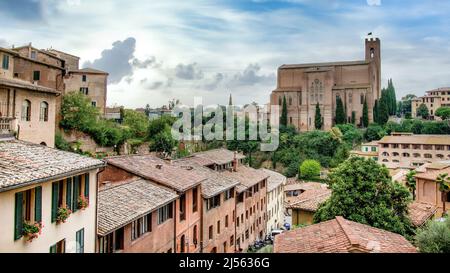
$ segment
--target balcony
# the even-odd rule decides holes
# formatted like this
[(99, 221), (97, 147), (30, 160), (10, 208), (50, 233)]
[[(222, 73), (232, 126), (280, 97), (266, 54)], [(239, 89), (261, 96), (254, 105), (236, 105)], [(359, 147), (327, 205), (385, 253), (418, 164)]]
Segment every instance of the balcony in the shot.
[(1, 102), (0, 100), (0, 138), (3, 137), (8, 137), (12, 136), (15, 128), (15, 125), (16, 119), (7, 114), (11, 111), (10, 107), (11, 108), (6, 102)]

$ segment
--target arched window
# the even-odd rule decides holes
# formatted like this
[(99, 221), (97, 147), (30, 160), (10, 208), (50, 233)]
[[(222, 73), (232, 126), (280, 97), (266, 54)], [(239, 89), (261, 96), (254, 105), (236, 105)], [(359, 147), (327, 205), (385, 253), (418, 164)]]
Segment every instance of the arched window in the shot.
[(40, 107), (40, 116), (39, 120), (42, 121), (47, 122), (48, 120), (48, 103), (44, 101), (45, 102), (41, 102)]
[(390, 162), (386, 159), (383, 159), (382, 162)]
[(399, 160), (393, 160), (394, 163), (399, 163)]
[(441, 159), (445, 158), (443, 157), (445, 156), (441, 154), (437, 154), (436, 156)]
[(389, 156), (389, 153), (385, 152), (383, 152), (382, 155), (385, 156)]
[(422, 156), (418, 153), (414, 153), (413, 156), (416, 158), (418, 158)]
[(395, 152), (391, 155), (393, 155), (395, 157), (399, 156), (399, 153)]
[(323, 94), (323, 86), (322, 82), (318, 79), (315, 79), (314, 82), (311, 83), (311, 86), (309, 92), (310, 92), (311, 102), (318, 102), (319, 100), (321, 101), (323, 97), (322, 92)]
[(40, 145), (44, 146), (48, 146), (47, 145), (45, 142), (41, 142)]
[(197, 245), (198, 243), (198, 236), (197, 225), (195, 225), (193, 231), (193, 241), (194, 245)]
[(28, 100), (24, 100), (22, 104), (22, 110), (21, 117), (22, 121), (30, 121), (31, 119), (31, 102)]
[(410, 154), (408, 153), (403, 153), (402, 156), (405, 157), (410, 157)]
[(432, 158), (432, 155), (430, 154), (425, 154), (424, 157), (428, 159)]

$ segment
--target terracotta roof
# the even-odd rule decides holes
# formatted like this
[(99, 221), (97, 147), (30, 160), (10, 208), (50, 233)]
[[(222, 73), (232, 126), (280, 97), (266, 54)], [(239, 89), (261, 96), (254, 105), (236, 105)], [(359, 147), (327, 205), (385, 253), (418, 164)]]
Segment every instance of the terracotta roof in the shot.
[[(212, 162), (218, 165), (224, 164), (232, 162), (234, 158), (235, 152), (222, 148), (218, 148), (220, 149), (208, 150), (210, 151), (201, 152), (193, 154), (194, 157), (198, 157), (202, 158), (206, 162)], [(237, 159), (241, 159), (245, 158), (245, 157), (242, 153), (237, 153), (236, 155)]]
[(301, 190), (318, 189), (326, 188), (328, 187), (327, 184), (316, 182), (303, 182), (294, 178), (288, 178), (285, 187), (285, 191)]
[(236, 172), (234, 171), (222, 171), (221, 174), (231, 179), (236, 180), (240, 183), (236, 188), (238, 192), (242, 192), (260, 182), (269, 177), (269, 175), (263, 171), (261, 170), (254, 169), (250, 167), (239, 165)]
[(286, 198), (285, 205), (286, 208), (298, 209), (313, 212), (317, 211), (321, 203), (322, 203), (329, 199), (331, 195), (331, 190), (327, 188), (320, 189), (309, 189), (298, 195), (298, 196)]
[(333, 66), (337, 66), (356, 65), (363, 65), (371, 63), (369, 62), (364, 60), (361, 60), (357, 61), (349, 61), (331, 62), (315, 63), (295, 64), (285, 64), (281, 66), (280, 65), (280, 69), (302, 68), (316, 67)]
[(0, 141), (0, 191), (4, 191), (40, 182), (61, 178), (104, 166), (102, 161), (77, 154), (63, 151), (51, 148), (45, 146), (17, 140), (8, 140), (6, 141)]
[(98, 196), (98, 234), (102, 236), (106, 235), (115, 230), (122, 227), (127, 224), (171, 202), (177, 198), (177, 193), (164, 187), (143, 179), (138, 179), (133, 181), (104, 189), (99, 191)]
[(27, 81), (22, 80), (18, 79), (12, 79), (0, 78), (0, 86), (3, 86), (16, 88), (20, 88), (34, 91), (47, 93), (60, 94), (60, 91), (50, 88), (38, 85), (33, 84)]
[(436, 179), (439, 175), (447, 173), (448, 175), (450, 172), (450, 167), (446, 167), (448, 168), (440, 169), (428, 169), (424, 172), (422, 173), (418, 173), (414, 176), (417, 178), (429, 180), (436, 180)]
[(95, 74), (103, 74), (108, 75), (108, 73), (103, 71), (91, 68), (84, 68), (82, 69), (74, 70), (70, 70), (69, 73), (78, 73)]
[(270, 192), (275, 189), (282, 184), (286, 183), (287, 178), (283, 175), (277, 172), (270, 170), (266, 169), (262, 169), (262, 171), (263, 171), (269, 175), (267, 182), (268, 186), (267, 187), (267, 192)]
[(437, 210), (436, 206), (431, 204), (417, 201), (415, 201), (408, 206), (409, 216), (413, 225), (417, 227), (419, 227), (423, 225), (426, 221), (432, 218), (435, 214)]
[(351, 154), (363, 156), (378, 156), (378, 152), (370, 152), (372, 151), (367, 152), (358, 150), (357, 150), (350, 151)]
[(0, 47), (0, 52), (5, 52), (9, 54), (17, 56), (18, 55), (20, 54), (17, 52), (6, 48)]
[(185, 170), (166, 161), (151, 155), (131, 155), (127, 156), (123, 156), (106, 158), (107, 163), (132, 173), (143, 178), (148, 179), (181, 192), (183, 192), (200, 184), (207, 177), (200, 176), (196, 173)]
[(427, 144), (431, 145), (435, 144), (440, 145), (450, 145), (450, 136), (446, 135), (406, 135), (401, 136), (386, 136), (379, 140), (379, 143), (384, 144)]
[(237, 186), (239, 183), (237, 180), (230, 179), (225, 176), (220, 172), (215, 171), (196, 163), (191, 162), (181, 159), (179, 160), (174, 160), (173, 164), (182, 168), (188, 171), (196, 173), (197, 175), (206, 177), (206, 180), (202, 181), (201, 186), (202, 194), (204, 198), (210, 198), (220, 193), (230, 189)]
[(401, 235), (355, 222), (347, 220), (339, 216), (335, 219), (286, 232), (276, 236), (274, 243), (274, 253), (346, 253), (355, 252), (378, 253), (416, 253), (417, 251), (415, 247)]

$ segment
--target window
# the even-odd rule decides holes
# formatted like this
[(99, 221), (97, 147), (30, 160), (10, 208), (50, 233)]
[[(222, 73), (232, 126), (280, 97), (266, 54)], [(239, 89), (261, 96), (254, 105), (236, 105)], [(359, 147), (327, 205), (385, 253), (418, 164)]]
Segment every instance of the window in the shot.
[(363, 104), (364, 104), (364, 94), (361, 94), (360, 99), (360, 103)]
[(131, 241), (135, 240), (140, 237), (144, 234), (148, 232), (151, 232), (151, 218), (152, 220), (151, 213), (150, 213), (139, 219), (132, 222), (131, 225)]
[(39, 81), (40, 79), (40, 71), (34, 71), (33, 74), (33, 81)]
[(4, 70), (8, 70), (9, 68), (9, 56), (7, 55), (3, 55), (2, 67)]
[(65, 239), (64, 239), (60, 241), (50, 247), (50, 253), (65, 253)]
[(35, 223), (40, 223), (42, 220), (42, 187), (40, 186), (33, 189), (30, 189), (26, 191), (18, 192), (15, 195), (15, 214), (14, 237), (15, 240), (20, 239), (23, 235), (23, 229), (24, 223), (34, 224)]
[(224, 198), (225, 201), (230, 199), (234, 197), (234, 190), (232, 189), (228, 189), (230, 190), (225, 191)]
[(169, 204), (163, 207), (158, 209), (158, 224), (162, 224), (163, 223), (167, 220), (172, 218), (173, 216), (173, 209), (172, 204)]
[(227, 214), (225, 217), (225, 228), (227, 228), (229, 224), (228, 225), (229, 218)]
[(76, 253), (84, 253), (84, 228), (76, 232)]
[(414, 153), (413, 156), (416, 158), (418, 158), (422, 156), (418, 153)]
[(184, 221), (186, 218), (186, 196), (187, 195), (183, 194), (180, 196), (179, 203), (179, 213), (180, 221)]
[(193, 190), (193, 197), (192, 202), (193, 212), (197, 212), (198, 208), (198, 187), (195, 187)]
[(408, 153), (403, 153), (402, 156), (405, 157), (410, 157), (410, 154)]
[(85, 94), (83, 95), (88, 95), (89, 94), (88, 89), (87, 87), (80, 87), (80, 93)]
[(234, 244), (234, 238), (233, 234), (230, 238), (230, 246), (233, 246)]
[(213, 226), (211, 226), (213, 225), (209, 226), (209, 239), (212, 240), (213, 238)]
[(183, 234), (180, 239), (180, 253), (185, 253), (185, 249), (186, 243), (185, 235)]
[(31, 119), (31, 102), (28, 100), (24, 100), (22, 104), (22, 108), (21, 119), (23, 121), (30, 121)]
[(39, 117), (40, 121), (42, 121), (47, 122), (48, 120), (48, 103), (44, 101), (45, 102), (41, 102), (40, 107), (40, 119)]
[(197, 225), (195, 225), (193, 229), (193, 244), (196, 245), (198, 244), (198, 234)]
[(37, 58), (37, 54), (36, 51), (31, 51), (31, 55), (30, 58), (32, 59), (36, 59)]
[(95, 101), (91, 101), (91, 105), (94, 107), (97, 107), (97, 102)]
[(217, 221), (217, 234), (220, 234), (220, 223), (221, 225), (220, 221), (221, 220)]
[(289, 105), (292, 105), (292, 99), (293, 98), (289, 97)]
[(220, 206), (220, 195), (221, 194), (217, 195), (211, 198), (207, 199), (207, 210), (210, 210), (219, 206)]
[(227, 252), (227, 244), (226, 240), (223, 244), (223, 248), (225, 253)]
[(424, 157), (428, 159), (431, 159), (432, 157), (432, 155), (430, 154), (424, 154)]
[(249, 239), (249, 231), (248, 228), (245, 232), (245, 239)]
[(87, 76), (86, 75), (82, 75), (82, 81), (85, 82), (86, 82), (87, 78)]
[(238, 203), (240, 203), (244, 201), (244, 193), (240, 193), (239, 195), (238, 193)]

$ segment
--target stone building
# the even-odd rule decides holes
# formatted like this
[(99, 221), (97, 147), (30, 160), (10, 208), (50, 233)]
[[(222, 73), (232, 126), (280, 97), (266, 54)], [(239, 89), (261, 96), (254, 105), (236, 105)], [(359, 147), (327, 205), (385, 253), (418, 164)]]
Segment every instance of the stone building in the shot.
[(56, 102), (64, 88), (63, 78), (64, 74), (64, 61), (36, 49), (30, 46), (26, 47), (16, 48), (12, 50), (0, 48), (0, 57), (2, 61), (2, 65), (0, 69), (0, 134), (15, 134), (18, 139), (24, 140), (53, 147), (54, 145), (55, 130)]
[(271, 105), (282, 105), (283, 97), (286, 97), (288, 112), (288, 124), (294, 125), (299, 131), (309, 131), (315, 128), (314, 119), (316, 106), (318, 102), (323, 118), (323, 129), (328, 130), (335, 124), (336, 101), (337, 97), (341, 98), (349, 123), (354, 112), (357, 124), (362, 125), (363, 102), (367, 99), (369, 114), (369, 121), (373, 122), (373, 110), (374, 103), (381, 95), (381, 51), (379, 38), (365, 39), (365, 60), (356, 61), (300, 64), (285, 64), (278, 68), (277, 86), (271, 95), (270, 101)]
[(262, 170), (269, 175), (267, 182), (268, 183), (267, 188), (267, 222), (266, 233), (270, 235), (273, 230), (282, 228), (284, 224), (285, 220), (284, 198), (285, 194), (284, 192), (284, 188), (287, 178), (283, 175), (277, 172), (266, 169)]
[(435, 116), (436, 110), (442, 107), (450, 107), (450, 87), (446, 87), (442, 88), (438, 88), (430, 91), (427, 91), (425, 96), (412, 99), (411, 103), (412, 113), (412, 117), (417, 117), (417, 110), (421, 104), (425, 104), (427, 106), (429, 113), (429, 119), (434, 120), (440, 120), (441, 118)]
[[(96, 248), (97, 172), (105, 166), (102, 161), (24, 141), (0, 139), (0, 193), (0, 214), (1, 218), (0, 247), (0, 252), (27, 253), (94, 253)], [(73, 211), (66, 220), (61, 218), (61, 211), (63, 207)], [(39, 226), (41, 233), (27, 233), (29, 226)]]

